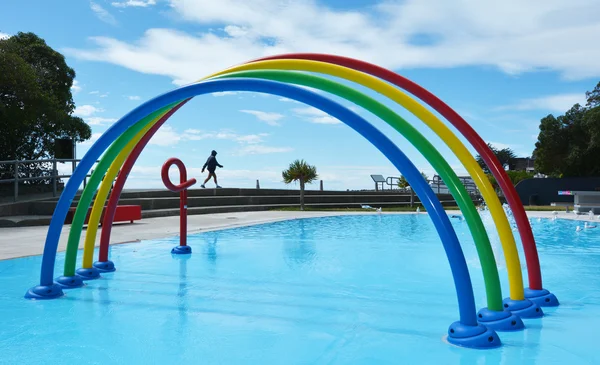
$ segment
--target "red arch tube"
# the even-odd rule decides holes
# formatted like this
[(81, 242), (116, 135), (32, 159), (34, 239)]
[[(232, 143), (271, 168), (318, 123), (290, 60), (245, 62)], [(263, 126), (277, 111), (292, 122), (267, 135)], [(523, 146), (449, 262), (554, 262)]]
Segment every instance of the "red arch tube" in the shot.
[(114, 217), (120, 196), (128, 176), (137, 159), (147, 144), (154, 135), (167, 120), (171, 116), (189, 100), (188, 99), (177, 105), (162, 117), (142, 138), (132, 151), (123, 165), (116, 180), (107, 204), (102, 224), (102, 228), (99, 252), (99, 261), (104, 262), (108, 261), (109, 244)]
[(513, 213), (522, 242), (527, 263), (529, 287), (535, 290), (543, 290), (542, 280), (538, 254), (535, 241), (528, 218), (518, 196), (517, 192), (501, 164), (485, 142), (469, 124), (456, 112), (449, 106), (426, 89), (408, 79), (380, 66), (351, 58), (333, 55), (309, 53), (292, 53), (261, 58), (250, 62), (279, 59), (300, 59), (324, 62), (351, 68), (383, 79), (411, 93), (433, 108), (445, 118), (472, 144), (476, 151), (480, 154), (501, 188)]

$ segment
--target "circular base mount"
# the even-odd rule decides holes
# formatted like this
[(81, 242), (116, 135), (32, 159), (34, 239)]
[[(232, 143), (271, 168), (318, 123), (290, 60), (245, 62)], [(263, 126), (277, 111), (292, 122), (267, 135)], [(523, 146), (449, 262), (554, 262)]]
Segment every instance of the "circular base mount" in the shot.
[(116, 270), (115, 266), (113, 262), (109, 260), (105, 261), (98, 261), (94, 262), (93, 267), (97, 269), (100, 273), (110, 272), (114, 272)]
[(556, 296), (547, 290), (545, 289), (538, 290), (534, 289), (526, 288), (524, 290), (525, 298), (526, 298), (535, 303), (541, 307), (554, 307), (559, 306), (559, 302)]
[(454, 322), (450, 327), (448, 331), (448, 342), (455, 345), (469, 348), (480, 349), (484, 349), (495, 348), (501, 346), (501, 342), (500, 339), (494, 330), (490, 329), (485, 326), (480, 324), (476, 326), (465, 325), (460, 322)]
[(498, 331), (514, 331), (523, 330), (525, 327), (523, 322), (520, 317), (506, 310), (502, 311), (494, 311), (487, 308), (484, 308), (479, 311), (477, 315), (479, 323), (491, 329)]
[(64, 295), (64, 294), (61, 288), (58, 284), (54, 284), (50, 285), (41, 285), (30, 288), (26, 293), (24, 297), (27, 299), (40, 300), (49, 299), (53, 299), (58, 298)]
[(503, 301), (503, 305), (505, 309), (522, 318), (539, 318), (544, 316), (544, 313), (540, 306), (531, 301), (527, 299), (521, 300), (513, 300), (509, 298), (505, 298)]
[(84, 283), (82, 278), (76, 275), (72, 276), (61, 276), (55, 279), (55, 282), (64, 289), (68, 289), (77, 288), (84, 286)]
[(84, 280), (92, 280), (100, 278), (100, 274), (99, 270), (93, 267), (91, 268), (80, 268), (76, 270), (76, 274)]
[(171, 252), (173, 254), (191, 254), (192, 252), (192, 250), (190, 246), (181, 246), (181, 245), (173, 248)]

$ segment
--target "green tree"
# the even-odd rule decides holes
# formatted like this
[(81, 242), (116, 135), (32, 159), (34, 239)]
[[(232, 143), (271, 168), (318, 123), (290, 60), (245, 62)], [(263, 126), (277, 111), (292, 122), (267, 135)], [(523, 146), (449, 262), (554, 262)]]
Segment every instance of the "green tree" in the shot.
[(525, 171), (507, 171), (507, 174), (512, 183), (512, 184), (516, 186), (519, 182), (523, 180), (532, 178), (534, 177), (534, 173)]
[[(397, 184), (399, 188), (404, 189), (410, 186), (410, 185), (406, 179), (403, 175), (401, 175)], [(428, 176), (423, 172), (421, 172), (421, 175), (426, 182), (429, 180)]]
[(308, 165), (304, 160), (296, 160), (289, 165), (288, 169), (283, 171), (282, 175), (284, 183), (289, 184), (298, 181), (300, 184), (300, 200), (301, 210), (304, 210), (304, 196), (305, 184), (310, 184), (318, 178), (317, 171), (315, 166)]
[(587, 102), (585, 106), (575, 105), (563, 115), (556, 117), (550, 114), (540, 120), (540, 130), (533, 154), (536, 170), (547, 175), (557, 177), (575, 177), (596, 176), (600, 175), (600, 122), (600, 83), (598, 83), (594, 90), (586, 93)]
[[(89, 139), (91, 135), (91, 129), (82, 119), (72, 115), (75, 105), (72, 99), (71, 89), (75, 75), (74, 70), (67, 66), (64, 57), (46, 44), (44, 40), (32, 33), (19, 33), (9, 38), (0, 40), (0, 160), (33, 160), (51, 157), (54, 155), (54, 140), (58, 138), (72, 138), (76, 143)], [(12, 169), (4, 167), (4, 174), (13, 175)], [(21, 175), (29, 173), (26, 171), (21, 171)], [(39, 164), (34, 169), (40, 169)]]
[(400, 189), (405, 189), (410, 186), (408, 182), (404, 176), (402, 174), (399, 179), (397, 184)]
[[(515, 165), (515, 160), (517, 157), (513, 150), (510, 148), (496, 149), (492, 144), (488, 143), (487, 145), (496, 157), (504, 169), (514, 169)], [(483, 159), (480, 155), (476, 155), (476, 161), (486, 174), (491, 172)]]

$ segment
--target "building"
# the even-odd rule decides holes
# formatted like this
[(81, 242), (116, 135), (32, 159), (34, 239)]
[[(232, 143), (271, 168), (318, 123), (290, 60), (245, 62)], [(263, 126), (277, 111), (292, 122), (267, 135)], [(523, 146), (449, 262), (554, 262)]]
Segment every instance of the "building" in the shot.
[(511, 170), (516, 171), (518, 171), (535, 172), (534, 165), (534, 163), (535, 159), (530, 157), (526, 157), (522, 158), (515, 158), (510, 165), (511, 165)]

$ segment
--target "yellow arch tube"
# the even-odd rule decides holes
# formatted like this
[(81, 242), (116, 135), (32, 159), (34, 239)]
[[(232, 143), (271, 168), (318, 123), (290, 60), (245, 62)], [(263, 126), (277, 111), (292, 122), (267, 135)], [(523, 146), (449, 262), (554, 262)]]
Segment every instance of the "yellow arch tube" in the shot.
[(97, 193), (94, 202), (90, 215), (84, 243), (83, 263), (82, 268), (91, 268), (93, 264), (93, 256), (95, 243), (99, 224), (104, 206), (114, 180), (118, 174), (127, 157), (141, 139), (168, 111), (156, 118), (141, 130), (134, 138), (130, 140), (122, 151), (118, 154), (117, 158), (113, 161), (108, 169)]
[[(275, 69), (307, 71), (325, 74), (346, 79), (367, 87), (393, 100), (408, 110), (420, 119), (444, 141), (463, 164), (475, 182), (486, 202), (498, 231), (503, 249), (508, 272), (510, 297), (514, 300), (524, 300), (522, 275), (519, 256), (510, 225), (503, 209), (489, 181), (473, 157), (451, 130), (432, 113), (405, 93), (377, 78), (349, 68), (322, 62), (305, 60), (270, 60), (256, 62), (232, 67), (199, 80), (200, 81), (227, 73), (239, 71), (261, 69)], [(93, 237), (88, 244), (89, 228), (86, 237), (86, 248), (84, 252), (85, 261), (85, 251), (89, 252), (89, 266), (84, 265), (83, 267), (91, 267), (93, 252), (93, 244), (96, 232), (93, 232)], [(123, 162), (128, 153), (123, 150), (119, 155), (118, 160), (124, 155)], [(136, 137), (136, 140), (140, 140), (145, 132), (141, 131)]]
[(510, 298), (514, 300), (524, 300), (523, 282), (520, 261), (512, 230), (501, 204), (492, 186), (484, 172), (464, 145), (445, 124), (427, 109), (408, 95), (387, 83), (373, 76), (342, 66), (317, 61), (295, 60), (277, 60), (259, 61), (232, 67), (220, 72), (213, 74), (202, 80), (232, 72), (240, 71), (266, 69), (306, 71), (324, 74), (345, 79), (367, 87), (383, 95), (401, 105), (421, 120), (440, 137), (453, 152), (465, 167), (477, 186), (486, 202), (494, 222), (497, 228), (504, 254), (508, 274)]

